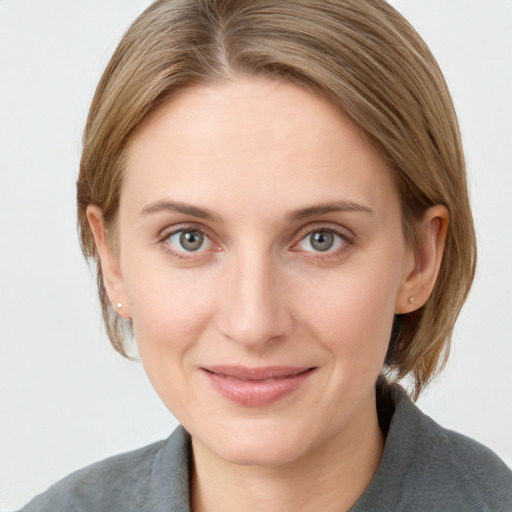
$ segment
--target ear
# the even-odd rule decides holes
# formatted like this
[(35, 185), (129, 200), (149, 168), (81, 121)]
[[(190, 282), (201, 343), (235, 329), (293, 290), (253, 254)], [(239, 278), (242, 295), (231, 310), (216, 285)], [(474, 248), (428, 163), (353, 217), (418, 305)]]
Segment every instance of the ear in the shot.
[[(123, 278), (120, 270), (118, 257), (109, 242), (102, 212), (100, 208), (94, 205), (88, 205), (86, 212), (87, 218), (94, 237), (97, 250), (100, 258), (104, 284), (109, 299), (118, 314), (126, 319), (131, 317), (125, 291)], [(122, 307), (118, 307), (117, 304), (122, 304)]]
[(412, 258), (407, 258), (410, 262), (404, 274), (404, 280), (398, 294), (395, 309), (396, 314), (408, 313), (418, 309), (426, 303), (434, 287), (439, 271), (443, 254), (449, 220), (449, 214), (447, 208), (442, 205), (436, 205), (427, 210), (419, 228), (418, 247), (410, 250), (412, 254)]

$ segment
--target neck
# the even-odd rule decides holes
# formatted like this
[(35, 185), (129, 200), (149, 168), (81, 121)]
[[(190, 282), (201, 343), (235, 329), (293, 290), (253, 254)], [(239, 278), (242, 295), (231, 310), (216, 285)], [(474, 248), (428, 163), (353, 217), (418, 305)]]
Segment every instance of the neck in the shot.
[(281, 466), (241, 466), (219, 458), (197, 439), (192, 439), (194, 462), (191, 484), (191, 508), (193, 512), (207, 512), (219, 510), (226, 512), (244, 511), (287, 512), (297, 511), (306, 512), (321, 510), (327, 512), (348, 510), (357, 500), (369, 484), (376, 470), (383, 452), (384, 439), (379, 428), (374, 395), (368, 399), (372, 406), (355, 418), (337, 435), (299, 459)]

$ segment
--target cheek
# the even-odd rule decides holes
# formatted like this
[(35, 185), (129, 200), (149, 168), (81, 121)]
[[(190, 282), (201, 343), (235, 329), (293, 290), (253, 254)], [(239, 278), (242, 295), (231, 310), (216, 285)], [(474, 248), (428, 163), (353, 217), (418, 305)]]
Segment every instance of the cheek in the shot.
[(182, 350), (195, 342), (211, 315), (212, 301), (212, 284), (196, 278), (189, 272), (177, 271), (169, 267), (159, 268), (155, 265), (151, 271), (133, 265), (133, 272), (128, 272), (125, 280), (127, 297), (130, 305), (135, 336), (140, 350), (145, 352), (154, 351), (156, 356), (160, 352)]
[[(387, 350), (394, 314), (395, 301), (400, 281), (400, 270), (397, 266), (375, 265), (355, 265), (350, 269), (343, 269), (335, 273), (322, 285), (313, 287), (307, 295), (302, 294), (300, 310), (303, 321), (312, 332), (312, 336), (322, 341), (333, 354), (337, 364), (349, 362), (356, 368), (380, 368)], [(297, 289), (294, 296), (301, 296)]]
[(133, 282), (127, 274), (127, 294), (132, 315), (133, 328), (140, 359), (147, 375), (158, 395), (171, 411), (181, 411), (188, 407), (195, 399), (192, 391), (186, 384), (191, 375), (193, 368), (191, 361), (198, 340), (202, 337), (212, 315), (211, 287), (190, 278), (188, 272), (173, 272), (166, 267), (165, 271), (148, 272), (142, 269), (133, 273)]

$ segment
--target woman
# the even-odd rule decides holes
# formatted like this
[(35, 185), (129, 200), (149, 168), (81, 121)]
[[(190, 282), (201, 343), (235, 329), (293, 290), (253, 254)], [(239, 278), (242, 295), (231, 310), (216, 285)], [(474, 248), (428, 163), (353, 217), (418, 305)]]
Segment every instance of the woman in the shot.
[(133, 331), (143, 365), (159, 396), (183, 425), (167, 441), (106, 461), (69, 476), (23, 510), (350, 510), (505, 510), (512, 505), (512, 473), (486, 448), (438, 426), (416, 408), (395, 381), (411, 376), (415, 398), (444, 362), (454, 322), (472, 283), (476, 254), (460, 138), (450, 96), (436, 63), (417, 33), (390, 7), (382, 1), (262, 1), (156, 1), (132, 26), (119, 45), (97, 89), (87, 121), (78, 187), (79, 220), (84, 254), (97, 262), (99, 291), (107, 330), (115, 349), (124, 354), (126, 340)]

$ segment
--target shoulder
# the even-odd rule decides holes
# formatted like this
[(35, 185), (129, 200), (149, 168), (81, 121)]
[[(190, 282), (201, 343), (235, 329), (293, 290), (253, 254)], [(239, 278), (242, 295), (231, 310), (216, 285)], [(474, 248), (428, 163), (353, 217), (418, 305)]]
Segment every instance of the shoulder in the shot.
[(503, 512), (512, 509), (512, 472), (496, 454), (481, 444), (467, 437), (442, 427), (420, 410), (400, 388), (394, 388), (392, 392), (395, 406), (381, 462), (370, 485), (352, 511), (401, 511), (430, 512), (434, 510), (449, 510), (453, 512)]
[(494, 452), (480, 443), (461, 434), (443, 428), (426, 415), (420, 414), (426, 438), (418, 446), (418, 450), (424, 454), (425, 462), (428, 462), (427, 483), (423, 485), (426, 492), (431, 493), (435, 492), (439, 495), (443, 495), (444, 499), (459, 503), (467, 503), (465, 510), (482, 510), (497, 511), (512, 510), (512, 472)]
[[(184, 482), (188, 473), (188, 436), (182, 427), (178, 427), (167, 440), (158, 442), (137, 450), (112, 457), (86, 467), (71, 474), (51, 487), (28, 504), (19, 512), (80, 512), (101, 510), (101, 512), (155, 510), (160, 507), (153, 502), (160, 497), (170, 503), (171, 499), (181, 496), (180, 487), (185, 485), (188, 490), (188, 481)], [(175, 487), (160, 493), (161, 482), (163, 478), (168, 478), (166, 487), (171, 487), (174, 481)]]
[(445, 429), (421, 411), (401, 389), (394, 390), (396, 409), (391, 428), (391, 438), (401, 436), (406, 439), (409, 455), (403, 459), (408, 469), (404, 480), (409, 483), (404, 501), (421, 506), (442, 506), (447, 510), (458, 511), (497, 511), (512, 510), (512, 472), (496, 454), (482, 444), (461, 434)]

